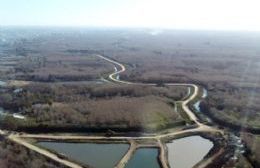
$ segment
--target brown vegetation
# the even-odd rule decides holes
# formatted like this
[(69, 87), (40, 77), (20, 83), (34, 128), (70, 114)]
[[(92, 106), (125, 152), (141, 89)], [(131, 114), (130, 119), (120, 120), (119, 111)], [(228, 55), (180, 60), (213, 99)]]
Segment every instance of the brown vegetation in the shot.
[(207, 103), (209, 108), (209, 112), (217, 118), (231, 123), (245, 127), (254, 128), (260, 128), (260, 124), (259, 122), (260, 118), (260, 114), (259, 112), (260, 106), (258, 102), (260, 102), (260, 95), (259, 97), (260, 90), (259, 88), (243, 87), (236, 87), (228, 85), (217, 85), (219, 86), (209, 87), (209, 95)]
[(65, 168), (65, 166), (59, 164), (51, 160), (24, 147), (5, 139), (4, 139), (0, 141), (0, 162), (1, 168), (47, 168), (45, 167), (52, 168)]
[[(151, 35), (150, 30), (105, 30), (82, 29), (78, 30), (62, 29), (56, 30), (36, 29), (27, 34), (26, 38), (20, 39), (0, 47), (1, 54), (20, 56), (24, 58), (15, 68), (15, 78), (22, 79), (53, 82), (58, 81), (79, 81), (99, 78), (108, 72), (113, 71), (113, 67), (108, 63), (93, 57), (96, 53), (104, 55), (116, 60), (126, 65), (127, 70), (119, 77), (125, 80), (162, 83), (167, 82), (175, 82), (198, 83), (208, 88), (209, 92), (208, 99), (203, 103), (211, 115), (224, 122), (252, 128), (259, 128), (260, 111), (259, 100), (260, 77), (259, 73), (260, 53), (260, 34), (247, 32), (185, 31), (166, 31), (157, 35)], [(59, 87), (53, 86), (54, 90), (48, 89), (52, 87), (41, 86), (37, 89), (33, 86), (31, 91), (22, 92), (21, 95), (14, 96), (7, 94), (1, 96), (0, 103), (10, 109), (21, 111), (28, 115), (35, 115), (35, 108), (43, 108), (42, 104), (57, 113), (58, 117), (53, 114), (55, 123), (63, 117), (59, 109), (58, 113), (54, 109), (69, 107), (77, 117), (69, 120), (81, 121), (82, 115), (76, 107), (76, 101), (82, 104), (78, 106), (84, 109), (86, 103), (90, 106), (99, 102), (105, 106), (108, 102), (115, 104), (113, 100), (120, 101), (123, 107), (127, 107), (128, 100), (135, 104), (138, 99), (145, 104), (144, 100), (172, 98), (176, 99), (181, 95), (170, 96), (167, 91), (162, 93), (144, 88), (132, 89), (121, 88), (117, 89), (103, 88), (87, 88), (77, 85), (74, 90), (65, 86)], [(8, 73), (5, 77), (12, 78), (14, 73)], [(109, 121), (115, 116), (109, 115)], [(57, 102), (62, 104), (58, 107)]]
[[(5, 53), (20, 55), (25, 57), (16, 68), (16, 78), (43, 81), (59, 81), (84, 80), (95, 79), (114, 69), (110, 64), (92, 55), (95, 54), (101, 54), (107, 56), (120, 62), (127, 66), (127, 71), (121, 75), (121, 79), (149, 82), (186, 82), (199, 83), (207, 86), (215, 85), (215, 88), (210, 95), (218, 94), (218, 90), (224, 90), (225, 95), (229, 100), (225, 102), (226, 108), (224, 117), (228, 120), (236, 115), (235, 120), (244, 116), (245, 111), (249, 111), (249, 116), (258, 115), (259, 109), (258, 105), (247, 105), (247, 108), (241, 109), (239, 104), (246, 104), (247, 98), (240, 94), (232, 95), (227, 89), (246, 87), (250, 90), (244, 90), (243, 94), (248, 94), (255, 89), (260, 88), (259, 77), (259, 64), (260, 60), (259, 55), (260, 51), (258, 46), (260, 42), (260, 33), (238, 32), (166, 31), (157, 35), (151, 35), (149, 30), (85, 30), (79, 30), (60, 29), (59, 31), (55, 30), (48, 30), (49, 33), (41, 34), (39, 30), (31, 30), (39, 35), (17, 40), (14, 46), (10, 44), (3, 48)], [(211, 108), (217, 109), (219, 105), (215, 100), (211, 100)], [(247, 124), (251, 126), (257, 123), (250, 118)], [(228, 109), (228, 106), (233, 106), (234, 109)], [(238, 99), (242, 101), (234, 101)]]
[[(101, 54), (107, 56), (120, 62), (127, 66), (127, 71), (121, 75), (121, 79), (136, 81), (153, 82), (184, 82), (199, 83), (210, 88), (213, 84), (215, 89), (211, 91), (210, 104), (214, 112), (220, 113), (223, 119), (234, 121), (244, 117), (246, 112), (249, 117), (243, 124), (250, 126), (257, 126), (257, 119), (249, 116), (259, 115), (259, 106), (249, 104), (245, 107), (241, 107), (241, 104), (247, 104), (250, 93), (255, 91), (260, 87), (259, 78), (259, 64), (260, 60), (259, 55), (260, 51), (258, 46), (260, 42), (260, 33), (226, 32), (175, 31), (166, 31), (155, 36), (150, 34), (150, 30), (86, 30), (79, 32), (73, 30), (61, 29), (59, 33), (42, 35), (36, 38), (29, 38), (20, 40), (15, 50), (10, 47), (9, 52), (12, 53), (15, 51), (22, 54), (27, 58), (17, 68), (16, 78), (45, 81), (56, 81), (85, 80), (94, 79), (109, 71), (113, 70), (110, 64), (93, 56), (93, 54)], [(225, 109), (223, 113), (218, 109), (221, 102), (217, 102), (216, 99), (220, 99), (224, 97)], [(227, 91), (234, 88), (240, 90), (235, 93)], [(218, 89), (223, 91), (220, 96)], [(212, 97), (216, 94), (220, 98)], [(246, 87), (246, 90), (240, 87)]]
[[(111, 127), (122, 128), (140, 128), (159, 129), (173, 125), (181, 125), (185, 123), (177, 112), (174, 111), (174, 101), (182, 99), (187, 93), (187, 88), (179, 86), (169, 86), (165, 87), (147, 86), (123, 85), (110, 84), (94, 85), (68, 84), (44, 84), (32, 84), (25, 86), (21, 92), (17, 93), (11, 93), (12, 89), (10, 88), (9, 93), (1, 94), (0, 97), (0, 105), (6, 109), (11, 111), (20, 112), (28, 117), (28, 120), (21, 122), (12, 121), (12, 119), (8, 117), (3, 121), (2, 125), (11, 129), (19, 127), (19, 125), (28, 126), (45, 125), (49, 127), (65, 127), (70, 126), (96, 128), (107, 128)], [(10, 124), (10, 122), (16, 125)]]
[(258, 135), (256, 135), (248, 133), (243, 133), (241, 137), (244, 142), (245, 142), (248, 149), (249, 150), (247, 154), (250, 160), (254, 165), (255, 167), (259, 167), (260, 165), (260, 136)]
[(99, 78), (103, 75), (113, 71), (113, 66), (98, 58), (92, 55), (84, 55), (67, 53), (63, 54), (58, 54), (56, 55), (51, 55), (44, 57), (28, 57), (19, 62), (21, 63), (16, 68), (16, 78), (19, 79), (33, 81), (51, 82), (62, 81), (82, 81), (93, 80)]
[(35, 119), (37, 123), (56, 125), (54, 124), (64, 125), (68, 124), (77, 125), (82, 125), (96, 127), (101, 127), (106, 128), (110, 126), (116, 126), (125, 128), (138, 127), (150, 127), (154, 128), (167, 126), (167, 124), (174, 122), (181, 121), (180, 116), (175, 112), (171, 106), (167, 104), (167, 99), (160, 98), (152, 96), (147, 96), (145, 97), (133, 98), (121, 97), (116, 97), (109, 99), (103, 99), (83, 101), (72, 103), (60, 104), (62, 103), (55, 103), (51, 106), (41, 106), (33, 107), (33, 114), (29, 115)]

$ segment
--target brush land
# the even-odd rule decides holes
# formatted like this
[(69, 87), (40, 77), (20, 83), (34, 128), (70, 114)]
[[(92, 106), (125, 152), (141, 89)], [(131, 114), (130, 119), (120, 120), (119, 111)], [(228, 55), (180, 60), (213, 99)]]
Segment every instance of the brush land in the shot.
[[(166, 30), (159, 34), (154, 35), (150, 29), (137, 30), (123, 29), (81, 29), (81, 30), (66, 28), (49, 29), (43, 28), (32, 28), (28, 31), (22, 28), (4, 29), (0, 32), (5, 35), (5, 40), (0, 42), (0, 54), (1, 58), (0, 71), (2, 79), (30, 81), (30, 84), (22, 85), (22, 92), (16, 93), (12, 91), (21, 88), (17, 86), (1, 89), (0, 106), (11, 113), (18, 112), (28, 117), (26, 124), (8, 117), (2, 126), (14, 129), (22, 125), (30, 126), (41, 125), (47, 126), (60, 125), (86, 126), (90, 128), (111, 126), (118, 128), (126, 128), (159, 129), (178, 124), (185, 124), (185, 120), (180, 113), (174, 110), (174, 102), (183, 98), (187, 93), (187, 88), (166, 87), (162, 84), (167, 82), (188, 83), (195, 83), (208, 89), (208, 97), (201, 104), (202, 111), (220, 125), (234, 128), (239, 131), (245, 129), (257, 135), (260, 131), (259, 121), (260, 117), (259, 95), (260, 91), (260, 34), (256, 32), (227, 32), (205, 31), (174, 31)], [(114, 85), (104, 81), (109, 73), (115, 71), (115, 67), (111, 64), (94, 56), (99, 53), (126, 65), (127, 71), (120, 75), (120, 79), (129, 81), (158, 83), (158, 87), (138, 87)], [(251, 152), (252, 157), (257, 156), (257, 151), (250, 147), (251, 140), (245, 140)], [(255, 143), (259, 144), (256, 139)]]

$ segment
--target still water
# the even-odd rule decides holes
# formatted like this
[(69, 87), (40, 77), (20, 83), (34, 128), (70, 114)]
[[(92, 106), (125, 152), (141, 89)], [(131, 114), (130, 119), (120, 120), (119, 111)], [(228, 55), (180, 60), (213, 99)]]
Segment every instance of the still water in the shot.
[(136, 151), (132, 157), (129, 161), (126, 166), (126, 168), (160, 168), (160, 166), (157, 159), (159, 152), (160, 151), (156, 148), (140, 148), (136, 150)]
[(210, 140), (203, 138), (200, 136), (189, 136), (191, 137), (187, 137), (179, 139), (174, 140), (170, 143), (167, 144), (168, 152), (168, 157), (171, 168), (190, 168), (203, 159), (204, 157), (210, 150), (213, 146), (213, 144)]
[(63, 154), (76, 161), (98, 168), (112, 168), (117, 164), (127, 151), (130, 145), (126, 144), (105, 144), (83, 143), (73, 143), (51, 142), (39, 142), (38, 145), (48, 149), (50, 149)]

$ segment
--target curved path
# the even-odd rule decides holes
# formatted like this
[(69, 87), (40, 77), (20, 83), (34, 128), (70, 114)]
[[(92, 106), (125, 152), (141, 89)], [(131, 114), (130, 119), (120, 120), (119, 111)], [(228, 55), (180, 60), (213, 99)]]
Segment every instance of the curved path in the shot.
[[(193, 88), (193, 92), (191, 96), (189, 96), (186, 100), (182, 101), (182, 107), (192, 121), (194, 121), (197, 127), (189, 129), (177, 131), (178, 132), (173, 132), (162, 134), (157, 134), (145, 136), (135, 137), (122, 136), (118, 137), (94, 136), (67, 135), (61, 135), (55, 134), (57, 135), (45, 134), (12, 134), (8, 136), (9, 139), (26, 147), (37, 152), (46, 156), (60, 163), (70, 167), (77, 168), (82, 167), (75, 163), (60, 158), (56, 155), (45, 150), (28, 143), (23, 139), (28, 138), (35, 138), (57, 140), (76, 140), (80, 139), (85, 140), (126, 140), (130, 141), (133, 147), (127, 153), (122, 159), (116, 167), (120, 168), (124, 166), (132, 154), (136, 147), (133, 142), (133, 140), (143, 140), (147, 139), (152, 140), (156, 140), (158, 143), (158, 147), (160, 148), (161, 152), (160, 156), (163, 168), (168, 168), (169, 166), (167, 160), (165, 149), (165, 145), (161, 141), (162, 138), (173, 138), (179, 135), (187, 133), (206, 132), (218, 132), (223, 134), (223, 131), (206, 125), (200, 122), (194, 113), (189, 109), (188, 104), (191, 101), (198, 95), (199, 90), (198, 86), (194, 84), (176, 83), (167, 83), (164, 85), (173, 86), (185, 86)], [(120, 63), (108, 58), (101, 55), (95, 55), (100, 58), (105, 60), (115, 65), (120, 67), (120, 70), (112, 73), (109, 75), (109, 79), (114, 82), (123, 84), (134, 85), (139, 85), (156, 86), (156, 83), (136, 83), (125, 81), (120, 80), (114, 77), (126, 70), (125, 66)]]
[[(171, 86), (185, 86), (193, 88), (194, 90), (193, 94), (187, 98), (187, 99), (182, 102), (182, 106), (183, 110), (187, 113), (191, 120), (195, 122), (198, 126), (203, 127), (209, 127), (199, 122), (197, 117), (196, 116), (188, 107), (188, 103), (195, 98), (198, 94), (199, 89), (197, 85), (193, 84), (179, 83), (167, 83), (164, 85)], [(155, 86), (158, 84), (152, 83), (134, 83), (126, 81), (119, 80), (114, 77), (119, 74), (122, 73), (127, 70), (126, 69), (124, 65), (120, 63), (110, 59), (101, 55), (96, 55), (99, 57), (111, 63), (120, 67), (121, 68), (120, 70), (110, 74), (109, 76), (110, 80), (111, 80), (118, 83), (133, 85), (144, 85), (151, 86)]]

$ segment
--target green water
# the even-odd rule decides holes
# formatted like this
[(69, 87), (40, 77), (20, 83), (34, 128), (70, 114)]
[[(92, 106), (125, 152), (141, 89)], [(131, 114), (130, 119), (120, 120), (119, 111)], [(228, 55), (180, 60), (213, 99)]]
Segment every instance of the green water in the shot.
[(83, 143), (72, 143), (50, 142), (39, 142), (38, 145), (43, 147), (49, 149), (53, 150), (59, 153), (65, 154), (68, 157), (76, 161), (92, 166), (96, 168), (112, 168), (117, 164), (127, 151), (130, 145), (126, 144), (105, 144)]
[(160, 166), (157, 159), (159, 152), (159, 150), (155, 148), (139, 148), (141, 149), (137, 149), (133, 156), (129, 161), (126, 166), (126, 168), (160, 168)]

